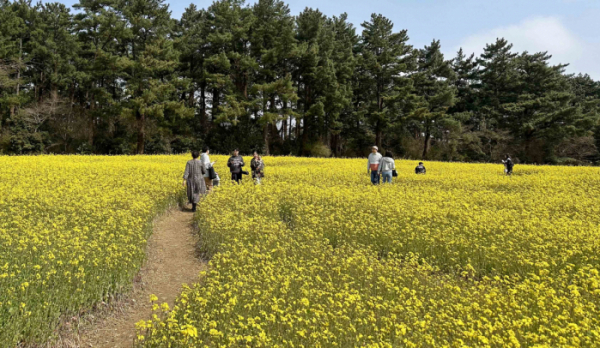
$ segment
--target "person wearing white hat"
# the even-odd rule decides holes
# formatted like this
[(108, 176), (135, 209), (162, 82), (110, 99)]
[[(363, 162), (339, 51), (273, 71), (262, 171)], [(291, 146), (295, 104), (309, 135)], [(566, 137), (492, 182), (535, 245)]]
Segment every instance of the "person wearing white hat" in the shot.
[(371, 176), (371, 180), (372, 184), (376, 185), (379, 184), (380, 180), (380, 176), (378, 171), (379, 167), (380, 160), (382, 159), (382, 155), (378, 152), (378, 147), (373, 145), (372, 149), (372, 153), (368, 155), (368, 173), (370, 170)]

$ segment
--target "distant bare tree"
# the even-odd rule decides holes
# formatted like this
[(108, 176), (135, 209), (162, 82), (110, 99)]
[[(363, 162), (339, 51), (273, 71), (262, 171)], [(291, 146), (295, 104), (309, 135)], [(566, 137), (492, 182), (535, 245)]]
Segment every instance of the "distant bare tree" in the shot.
[(90, 131), (89, 128), (88, 118), (85, 114), (85, 110), (79, 108), (63, 107), (60, 112), (53, 116), (50, 122), (52, 128), (56, 133), (61, 141), (50, 145), (46, 150), (62, 147), (62, 151), (65, 153), (69, 152), (69, 146), (74, 139), (88, 139)]
[(51, 97), (46, 99), (42, 102), (36, 103), (26, 108), (22, 112), (22, 118), (35, 133), (36, 133), (43, 124), (48, 120), (63, 112), (69, 112), (66, 110), (66, 103), (54, 93)]
[(560, 143), (558, 147), (557, 153), (558, 157), (565, 158), (572, 158), (578, 161), (584, 161), (588, 158), (598, 153), (598, 149), (597, 149), (592, 136), (586, 136), (582, 137), (577, 137), (571, 138)]

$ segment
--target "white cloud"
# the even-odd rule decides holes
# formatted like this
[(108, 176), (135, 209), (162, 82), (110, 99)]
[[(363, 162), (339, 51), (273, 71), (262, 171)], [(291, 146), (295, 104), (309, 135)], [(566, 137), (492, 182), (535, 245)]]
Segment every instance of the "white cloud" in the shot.
[(497, 38), (504, 38), (514, 45), (513, 52), (527, 51), (531, 53), (546, 51), (552, 56), (552, 64), (569, 63), (568, 72), (573, 73), (587, 73), (595, 79), (600, 79), (600, 68), (595, 59), (600, 53), (600, 43), (586, 43), (566, 27), (559, 17), (533, 17), (516, 24), (497, 28), (466, 37), (454, 51), (455, 53), (461, 46), (466, 53), (474, 53), (478, 55), (482, 52), (485, 45), (495, 42)]

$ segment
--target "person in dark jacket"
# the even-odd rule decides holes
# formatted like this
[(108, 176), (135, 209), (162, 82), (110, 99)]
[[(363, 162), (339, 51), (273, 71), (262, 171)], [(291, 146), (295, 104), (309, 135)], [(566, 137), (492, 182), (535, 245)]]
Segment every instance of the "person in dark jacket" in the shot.
[(245, 164), (243, 160), (242, 156), (239, 156), (239, 150), (235, 149), (232, 156), (228, 159), (227, 165), (230, 169), (232, 180), (238, 183), (242, 180), (242, 168)]
[(510, 155), (507, 154), (502, 162), (504, 165), (505, 166), (505, 170), (504, 170), (506, 175), (512, 175), (514, 164), (510, 156)]
[(418, 166), (415, 169), (415, 173), (418, 174), (426, 174), (426, 169), (423, 164), (423, 162), (419, 162)]

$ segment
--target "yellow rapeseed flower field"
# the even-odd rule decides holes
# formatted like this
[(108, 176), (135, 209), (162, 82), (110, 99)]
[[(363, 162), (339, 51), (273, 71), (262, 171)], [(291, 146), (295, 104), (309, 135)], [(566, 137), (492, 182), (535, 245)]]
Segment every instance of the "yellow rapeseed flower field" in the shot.
[[(370, 186), (364, 160), (288, 158), (266, 158), (266, 178), (261, 186), (254, 186), (249, 179), (240, 186), (227, 183), (200, 204), (196, 215), (203, 252), (211, 258), (209, 270), (201, 274), (198, 284), (184, 290), (173, 309), (157, 306), (152, 318), (138, 323), (137, 347), (583, 347), (600, 346), (600, 168), (517, 166), (513, 177), (503, 175), (502, 165), (488, 164), (427, 163), (427, 175), (414, 175), (415, 161), (397, 161), (399, 176), (392, 185)], [(219, 158), (218, 172), (225, 173), (224, 159)]]
[(181, 177), (186, 158), (169, 156), (116, 157), (93, 156), (41, 156), (37, 157), (0, 157), (0, 347), (11, 348), (22, 342), (28, 343), (45, 342), (56, 327), (61, 313), (76, 313), (80, 309), (106, 299), (107, 295), (122, 291), (127, 288), (144, 259), (145, 246), (153, 217), (182, 196)]
[[(225, 156), (211, 156), (224, 183), (200, 203), (196, 215), (203, 253), (212, 261), (195, 286), (185, 289), (174, 307), (157, 304), (150, 320), (138, 322), (138, 347), (587, 347), (600, 345), (600, 168), (517, 166), (512, 177), (503, 176), (501, 165), (426, 162), (428, 175), (414, 175), (415, 161), (397, 161), (399, 176), (392, 185), (371, 186), (364, 159), (266, 158), (265, 181), (256, 187), (247, 176), (241, 186), (229, 183)], [(127, 288), (144, 259), (144, 249), (153, 217), (183, 198), (181, 179), (188, 156), (88, 156), (0, 157), (0, 347), (12, 347), (22, 342), (43, 342), (50, 336), (62, 314), (76, 312)]]

